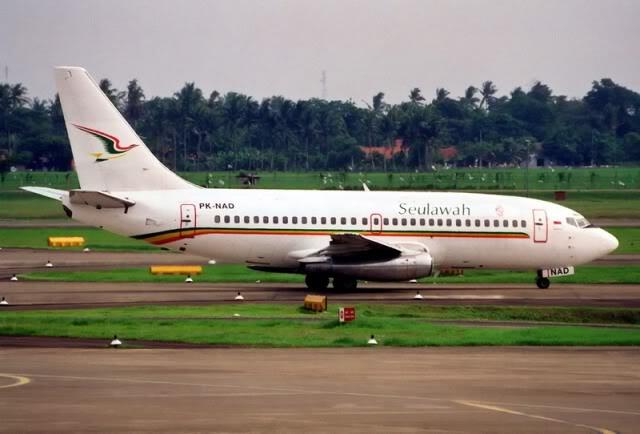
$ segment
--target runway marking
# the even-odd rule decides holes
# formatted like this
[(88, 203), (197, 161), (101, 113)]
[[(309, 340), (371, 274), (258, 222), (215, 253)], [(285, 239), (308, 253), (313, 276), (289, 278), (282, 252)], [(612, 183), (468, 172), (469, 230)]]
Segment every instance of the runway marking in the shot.
[(529, 418), (570, 425), (591, 430), (601, 434), (616, 434), (616, 432), (605, 428), (601, 428), (583, 424), (579, 424), (560, 419), (527, 413), (522, 412), (492, 405), (484, 404), (479, 402), (460, 400), (456, 400), (452, 401), (462, 405), (484, 409), (519, 416), (527, 417)]
[(0, 389), (15, 387), (21, 386), (30, 383), (31, 379), (27, 377), (0, 373), (0, 377), (5, 378), (16, 380), (12, 383), (7, 385), (0, 385)]
[(493, 402), (487, 402), (483, 401), (483, 403), (488, 404), (508, 405), (518, 407), (538, 408), (542, 408), (560, 410), (578, 411), (583, 412), (596, 412), (618, 414), (623, 414), (636, 416), (640, 416), (640, 412), (619, 410), (601, 409), (586, 408), (576, 407), (556, 406), (535, 404), (521, 404), (515, 403)]

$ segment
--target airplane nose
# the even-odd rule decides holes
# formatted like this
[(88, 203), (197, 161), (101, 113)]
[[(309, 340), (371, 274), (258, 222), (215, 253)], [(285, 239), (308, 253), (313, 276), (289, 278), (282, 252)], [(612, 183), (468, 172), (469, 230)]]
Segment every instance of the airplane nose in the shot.
[(619, 242), (617, 238), (609, 233), (603, 230), (602, 231), (603, 244), (606, 250), (606, 254), (608, 254), (612, 252), (618, 248), (619, 244)]

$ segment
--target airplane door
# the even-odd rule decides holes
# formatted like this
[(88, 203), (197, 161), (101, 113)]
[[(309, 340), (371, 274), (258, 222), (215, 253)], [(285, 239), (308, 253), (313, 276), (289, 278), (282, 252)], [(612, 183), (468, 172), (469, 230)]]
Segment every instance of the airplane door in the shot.
[(383, 229), (383, 220), (381, 215), (376, 213), (370, 215), (370, 231), (373, 233), (381, 233)]
[(185, 237), (193, 238), (195, 234), (196, 222), (196, 210), (195, 205), (191, 204), (180, 204), (180, 236)]
[(545, 210), (537, 209), (533, 210), (534, 229), (533, 240), (537, 243), (546, 243), (548, 239), (548, 224), (546, 212)]

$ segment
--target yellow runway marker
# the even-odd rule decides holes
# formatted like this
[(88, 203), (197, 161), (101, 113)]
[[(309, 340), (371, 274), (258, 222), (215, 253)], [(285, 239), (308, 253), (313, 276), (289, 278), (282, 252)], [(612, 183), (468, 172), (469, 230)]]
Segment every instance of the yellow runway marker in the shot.
[(15, 387), (21, 386), (30, 383), (30, 379), (26, 377), (0, 373), (0, 378), (7, 378), (15, 380), (13, 383), (5, 385), (0, 385), (0, 389)]
[(455, 402), (459, 404), (498, 412), (541, 420), (559, 423), (574, 426), (591, 430), (601, 434), (615, 434), (615, 431), (606, 429), (582, 424), (578, 424), (564, 420), (543, 416), (521, 412), (493, 405), (483, 404), (479, 402), (456, 400)]

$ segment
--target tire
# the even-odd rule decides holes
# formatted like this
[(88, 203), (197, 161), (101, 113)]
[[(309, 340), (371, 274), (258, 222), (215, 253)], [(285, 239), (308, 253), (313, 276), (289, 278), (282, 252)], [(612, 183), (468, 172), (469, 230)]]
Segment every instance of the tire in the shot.
[(550, 287), (550, 280), (547, 278), (542, 277), (538, 277), (537, 279), (536, 277), (536, 284), (538, 288), (542, 289), (546, 289)]
[(327, 276), (314, 274), (308, 274), (305, 278), (305, 283), (308, 289), (312, 290), (321, 291), (326, 290), (329, 284), (329, 279)]
[(333, 277), (333, 288), (337, 290), (348, 291), (352, 291), (357, 289), (357, 283), (358, 283), (357, 279), (345, 277)]

